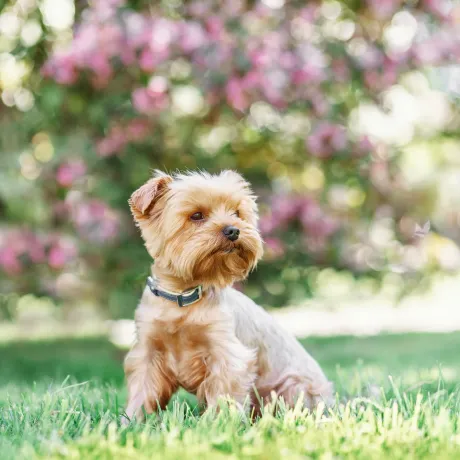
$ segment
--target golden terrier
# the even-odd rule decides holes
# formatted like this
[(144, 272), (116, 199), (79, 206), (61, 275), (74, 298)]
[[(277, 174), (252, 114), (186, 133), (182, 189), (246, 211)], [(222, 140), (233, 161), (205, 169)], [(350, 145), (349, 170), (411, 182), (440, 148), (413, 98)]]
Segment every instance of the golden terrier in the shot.
[(313, 408), (321, 399), (327, 403), (332, 400), (332, 386), (317, 363), (293, 337), (281, 329), (267, 312), (243, 294), (232, 288), (233, 282), (245, 279), (263, 254), (262, 241), (257, 226), (258, 215), (256, 201), (248, 183), (237, 172), (225, 171), (216, 176), (201, 172), (170, 176), (160, 172), (133, 193), (129, 201), (132, 213), (145, 241), (146, 248), (154, 260), (152, 272), (135, 315), (137, 330), (137, 341), (125, 359), (125, 371), (128, 389), (128, 401), (125, 413), (128, 418), (142, 418), (143, 412), (150, 413), (166, 406), (173, 393), (181, 386), (209, 407), (216, 407), (220, 397), (229, 398), (242, 405), (249, 399), (253, 411), (260, 411), (260, 404), (277, 394), (290, 406), (302, 392), (306, 407)]

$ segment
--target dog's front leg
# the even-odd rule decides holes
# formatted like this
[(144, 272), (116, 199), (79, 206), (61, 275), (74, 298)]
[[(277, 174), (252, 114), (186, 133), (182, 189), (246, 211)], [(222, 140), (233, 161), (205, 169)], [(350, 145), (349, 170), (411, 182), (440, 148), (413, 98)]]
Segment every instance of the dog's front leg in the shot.
[(242, 408), (245, 402), (249, 401), (251, 392), (256, 376), (256, 360), (254, 351), (250, 350), (235, 339), (227, 341), (225, 348), (220, 346), (213, 350), (207, 361), (207, 375), (198, 389), (197, 396), (199, 400), (205, 402), (208, 407), (217, 407), (220, 398), (229, 398), (237, 403), (238, 406)]
[(157, 350), (153, 350), (145, 345), (138, 342), (126, 356), (124, 366), (128, 389), (128, 401), (125, 413), (127, 418), (122, 419), (123, 423), (128, 423), (134, 416), (138, 421), (143, 419), (143, 407), (146, 413), (152, 413), (159, 408), (164, 408), (167, 404), (172, 395), (176, 390), (178, 385), (174, 376), (165, 364), (164, 355)]

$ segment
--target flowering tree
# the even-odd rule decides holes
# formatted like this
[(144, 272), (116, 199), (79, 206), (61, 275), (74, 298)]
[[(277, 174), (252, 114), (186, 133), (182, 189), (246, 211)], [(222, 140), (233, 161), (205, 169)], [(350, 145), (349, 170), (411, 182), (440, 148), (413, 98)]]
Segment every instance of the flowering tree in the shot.
[[(403, 168), (413, 146), (436, 141), (436, 146), (459, 135), (454, 103), (447, 94), (430, 89), (434, 67), (458, 62), (460, 55), (459, 8), (448, 0), (287, 2), (280, 0), (216, 2), (198, 1), (159, 6), (143, 1), (99, 0), (77, 8), (72, 35), (44, 7), (19, 9), (14, 1), (3, 14), (15, 15), (23, 29), (35, 16), (42, 37), (28, 47), (20, 59), (36, 65), (18, 87), (3, 88), (3, 103), (20, 109), (31, 142), (18, 159), (27, 189), (34, 192), (44, 211), (38, 220), (10, 211), (11, 225), (3, 228), (0, 243), (0, 268), (9, 276), (8, 286), (20, 292), (35, 291), (65, 295), (70, 278), (83, 284), (102, 301), (108, 300), (115, 315), (133, 306), (138, 287), (144, 280), (140, 265), (147, 267), (148, 259), (129, 219), (126, 201), (130, 193), (149, 177), (151, 169), (237, 168), (251, 180), (261, 199), (261, 229), (267, 245), (266, 258), (255, 275), (252, 294), (260, 301), (278, 305), (313, 292), (319, 268), (330, 266), (381, 279), (388, 272), (423, 274), (429, 269), (455, 268), (459, 257), (441, 258), (415, 231), (418, 222), (437, 218), (439, 228), (449, 229), (452, 240), (459, 237), (446, 214), (435, 216), (434, 192), (413, 185)], [(18, 205), (6, 192), (7, 209), (16, 209)], [(65, 0), (66, 10), (73, 21), (74, 4)], [(450, 255), (459, 253), (454, 242), (450, 242)], [(431, 100), (427, 111), (422, 98)], [(21, 277), (26, 270), (35, 276)]]

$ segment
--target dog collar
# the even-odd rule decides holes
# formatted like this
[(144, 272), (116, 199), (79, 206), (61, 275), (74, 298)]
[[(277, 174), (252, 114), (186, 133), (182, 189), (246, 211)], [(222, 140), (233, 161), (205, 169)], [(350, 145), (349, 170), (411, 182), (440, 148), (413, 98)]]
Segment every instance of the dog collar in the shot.
[(158, 288), (158, 281), (150, 275), (147, 279), (147, 284), (150, 290), (154, 295), (176, 303), (179, 307), (183, 307), (191, 305), (199, 301), (202, 297), (202, 286), (200, 285), (192, 289), (185, 291), (181, 293), (176, 293), (162, 289)]

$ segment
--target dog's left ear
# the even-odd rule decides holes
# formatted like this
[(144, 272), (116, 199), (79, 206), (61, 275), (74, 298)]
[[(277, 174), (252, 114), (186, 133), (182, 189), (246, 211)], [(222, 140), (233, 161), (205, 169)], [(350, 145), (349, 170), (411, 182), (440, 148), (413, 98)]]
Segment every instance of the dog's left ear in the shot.
[(134, 192), (128, 201), (133, 215), (136, 220), (148, 217), (150, 215), (150, 211), (154, 208), (155, 204), (168, 190), (168, 186), (173, 180), (171, 176), (161, 173), (157, 173), (157, 175), (151, 179)]

